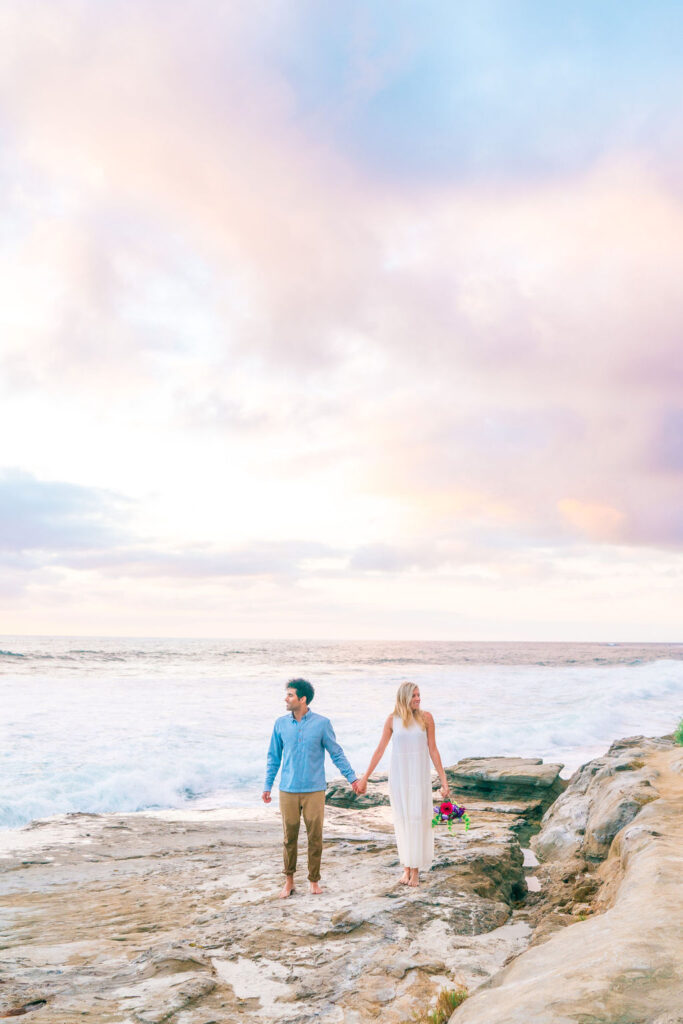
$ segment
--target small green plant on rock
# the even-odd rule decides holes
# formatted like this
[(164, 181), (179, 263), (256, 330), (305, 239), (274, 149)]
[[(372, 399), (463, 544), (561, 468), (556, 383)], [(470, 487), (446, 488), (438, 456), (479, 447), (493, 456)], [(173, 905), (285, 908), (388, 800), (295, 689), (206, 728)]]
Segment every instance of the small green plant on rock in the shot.
[(467, 998), (468, 993), (465, 988), (455, 989), (448, 989), (444, 988), (439, 992), (434, 1010), (427, 1010), (413, 1014), (410, 1024), (446, 1024), (454, 1010)]
[(674, 739), (676, 743), (683, 746), (683, 717), (679, 723), (677, 728), (674, 733)]

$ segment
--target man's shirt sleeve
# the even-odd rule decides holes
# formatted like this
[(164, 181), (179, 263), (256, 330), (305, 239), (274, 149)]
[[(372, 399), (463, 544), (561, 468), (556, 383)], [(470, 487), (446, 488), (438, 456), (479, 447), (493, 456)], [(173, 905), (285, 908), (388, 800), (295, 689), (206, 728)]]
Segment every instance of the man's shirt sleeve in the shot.
[(281, 762), (283, 747), (283, 743), (278, 726), (277, 721), (274, 726), (267, 754), (267, 765), (264, 789), (265, 792), (270, 792), (271, 790)]
[(357, 777), (350, 765), (341, 746), (337, 741), (330, 721), (326, 720), (323, 732), (322, 740), (324, 748), (328, 751), (334, 764), (349, 783), (354, 782)]

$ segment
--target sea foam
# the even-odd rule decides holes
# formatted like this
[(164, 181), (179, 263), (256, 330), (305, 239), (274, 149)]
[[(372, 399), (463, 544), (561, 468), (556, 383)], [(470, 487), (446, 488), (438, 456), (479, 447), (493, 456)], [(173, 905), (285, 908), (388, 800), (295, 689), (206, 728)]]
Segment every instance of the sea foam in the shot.
[[(424, 706), (434, 713), (441, 756), (447, 765), (465, 756), (524, 755), (564, 762), (567, 773), (605, 750), (615, 738), (636, 734), (658, 735), (672, 732), (683, 711), (683, 649), (674, 645), (548, 645), (338, 644), (201, 641), (27, 640), (5, 637), (0, 646), (11, 653), (0, 665), (0, 767), (4, 783), (0, 800), (0, 827), (17, 827), (38, 818), (70, 812), (108, 812), (218, 805), (257, 806), (263, 784), (265, 753), (274, 719), (284, 712), (284, 683), (295, 674), (312, 679), (317, 691), (312, 709), (330, 718), (356, 772), (364, 771), (392, 705), (397, 684), (408, 677), (421, 685)], [(328, 779), (339, 773), (328, 761)]]

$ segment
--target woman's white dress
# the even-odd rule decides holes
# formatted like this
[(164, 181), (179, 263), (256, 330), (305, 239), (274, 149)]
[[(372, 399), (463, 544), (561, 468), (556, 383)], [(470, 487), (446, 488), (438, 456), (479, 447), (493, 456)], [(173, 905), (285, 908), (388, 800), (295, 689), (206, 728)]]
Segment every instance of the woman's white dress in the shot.
[(432, 864), (434, 853), (434, 842), (432, 826), (433, 806), (431, 766), (426, 733), (416, 722), (406, 728), (398, 715), (393, 716), (392, 750), (389, 773), (389, 791), (399, 856), (402, 866), (428, 870)]

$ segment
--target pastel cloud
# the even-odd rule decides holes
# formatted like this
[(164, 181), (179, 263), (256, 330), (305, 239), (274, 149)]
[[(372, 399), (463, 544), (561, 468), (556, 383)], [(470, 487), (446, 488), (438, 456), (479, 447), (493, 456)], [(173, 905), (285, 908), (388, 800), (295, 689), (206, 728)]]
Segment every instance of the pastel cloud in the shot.
[[(657, 97), (676, 80), (671, 5), (660, 5), (648, 20), (634, 79), (626, 56), (636, 44), (635, 21), (622, 11), (609, 38), (593, 4), (533, 16), (538, 47), (529, 59), (524, 33), (509, 10), (485, 4), (478, 15), (441, 3), (416, 24), (409, 5), (205, 4), (201, 11), (161, 2), (96, 4), (80, 0), (62, 18), (51, 3), (5, 5), (0, 98), (5, 139), (3, 216), (8, 226), (0, 251), (4, 433), (23, 423), (16, 461), (44, 480), (54, 474), (91, 488), (89, 531), (94, 553), (71, 551), (53, 534), (56, 556), (69, 571), (154, 579), (328, 579), (331, 596), (340, 579), (460, 572), (485, 578), (553, 576), (564, 557), (568, 580), (577, 544), (593, 543), (598, 563), (607, 548), (675, 548), (682, 543), (680, 297), (683, 209), (673, 170), (681, 165), (680, 108)], [(106, 489), (129, 495), (135, 524), (106, 520)], [(68, 518), (55, 511), (55, 530), (69, 536)], [(593, 103), (599, 66), (605, 88)], [(99, 499), (101, 542), (94, 544)]]
[(591, 538), (605, 540), (611, 540), (618, 536), (624, 518), (623, 514), (613, 507), (582, 502), (575, 499), (567, 498), (558, 502), (558, 507), (561, 514), (572, 527)]
[(117, 495), (60, 481), (42, 481), (21, 470), (5, 470), (0, 476), (0, 551), (14, 557), (28, 551), (50, 552), (54, 549), (71, 552), (105, 547), (120, 542), (125, 535), (119, 524), (125, 513), (126, 501)]
[(95, 570), (121, 576), (147, 575), (162, 578), (253, 576), (293, 576), (303, 564), (328, 559), (339, 559), (343, 552), (313, 542), (292, 540), (273, 543), (244, 544), (227, 551), (189, 542), (182, 550), (152, 545), (134, 534), (128, 521), (132, 503), (119, 495), (66, 482), (41, 480), (23, 471), (5, 470), (0, 476), (0, 559), (6, 567), (31, 569), (41, 565), (79, 570)]

